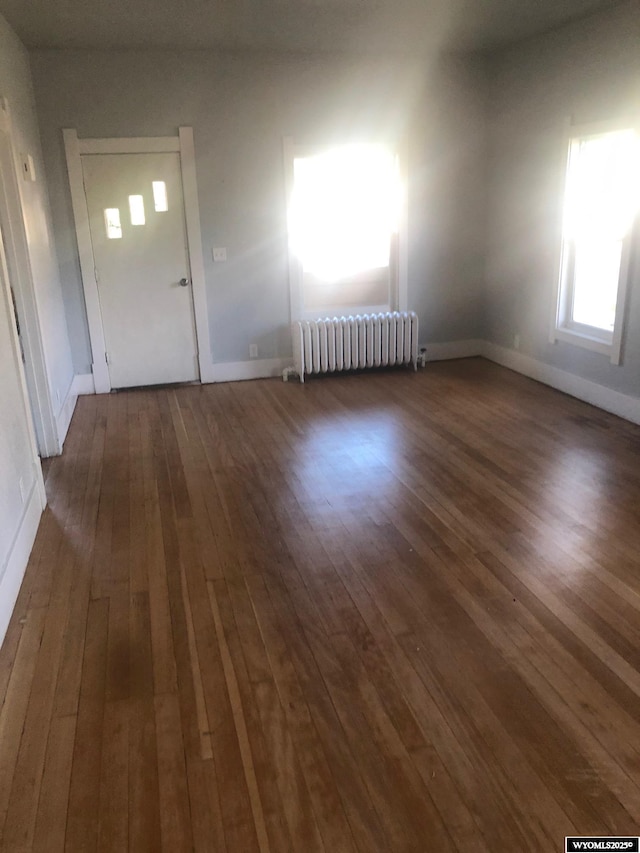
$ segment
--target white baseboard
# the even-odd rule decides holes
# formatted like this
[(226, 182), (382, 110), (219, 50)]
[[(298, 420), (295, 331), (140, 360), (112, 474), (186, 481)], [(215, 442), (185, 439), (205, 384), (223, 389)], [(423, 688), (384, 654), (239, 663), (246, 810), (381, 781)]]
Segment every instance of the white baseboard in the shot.
[(526, 376), (637, 424), (640, 424), (640, 399), (611, 389), (520, 353), (485, 341), (481, 355), (490, 360)]
[(215, 366), (212, 362), (204, 363), (201, 362), (199, 366), (200, 372), (200, 380), (202, 384), (208, 384), (217, 381), (215, 377)]
[(0, 577), (0, 645), (4, 639), (17, 598), (35, 539), (43, 508), (42, 496), (38, 487), (37, 480), (34, 480), (22, 517), (15, 536), (3, 571)]
[(95, 386), (93, 374), (75, 374), (71, 387), (71, 392), (77, 396), (95, 394)]
[(77, 393), (74, 391), (75, 377), (71, 382), (64, 401), (56, 419), (59, 444), (59, 453), (61, 453), (75, 407), (77, 400)]
[[(421, 344), (426, 348), (427, 362), (481, 356), (521, 374), (617, 415), (632, 422), (640, 424), (640, 399), (611, 389), (520, 353), (481, 339), (468, 339), (457, 341)], [(203, 382), (226, 382), (280, 376), (285, 368), (291, 365), (292, 360), (287, 358), (277, 358), (212, 364), (206, 376), (201, 377)], [(92, 374), (75, 376), (69, 392), (71, 396), (96, 393)]]
[(211, 382), (222, 382), (266, 378), (280, 376), (285, 368), (291, 365), (293, 359), (283, 358), (253, 360), (240, 362), (216, 363), (212, 365), (212, 377)]
[[(210, 383), (265, 378), (281, 375), (283, 370), (292, 363), (292, 359), (282, 358), (254, 360), (240, 362), (234, 362), (212, 363), (201, 375), (201, 381), (205, 384)], [(96, 392), (93, 374), (76, 374), (71, 387), (71, 392), (77, 396), (95, 394)]]
[(640, 424), (640, 399), (609, 388), (518, 352), (481, 339), (471, 339), (442, 343), (426, 343), (427, 361), (435, 361), (480, 356), (563, 392), (569, 395), (637, 424)]
[(482, 354), (483, 349), (485, 342), (478, 339), (469, 339), (465, 340), (436, 343), (425, 343), (420, 346), (426, 349), (426, 360), (429, 362), (433, 361), (448, 360), (478, 356)]

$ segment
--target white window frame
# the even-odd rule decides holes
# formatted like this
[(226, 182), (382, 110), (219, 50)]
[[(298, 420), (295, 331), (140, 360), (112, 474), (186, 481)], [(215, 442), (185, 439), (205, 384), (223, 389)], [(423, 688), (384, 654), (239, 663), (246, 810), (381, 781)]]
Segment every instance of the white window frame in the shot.
[[(390, 310), (404, 311), (408, 310), (408, 279), (407, 246), (408, 226), (407, 203), (407, 160), (405, 148), (396, 142), (393, 147), (398, 160), (400, 182), (403, 190), (401, 202), (397, 236), (398, 244), (397, 251), (396, 270), (391, 271), (392, 278), (390, 290)], [(291, 321), (318, 319), (327, 315), (327, 311), (317, 311), (304, 310), (302, 292), (302, 268), (299, 260), (293, 251), (290, 240), (288, 240), (290, 309)], [(294, 181), (294, 159), (302, 157), (308, 157), (329, 149), (330, 145), (296, 143), (293, 137), (288, 136), (283, 138), (283, 150), (286, 202), (287, 226), (288, 230), (288, 213), (293, 195)], [(361, 305), (354, 310), (359, 314), (378, 313), (380, 306)], [(344, 309), (340, 308), (337, 313), (344, 314)]]
[(106, 347), (99, 298), (81, 159), (85, 155), (176, 152), (180, 159), (188, 254), (191, 273), (191, 294), (193, 300), (200, 382), (213, 382), (213, 374), (204, 267), (195, 164), (193, 128), (180, 126), (176, 137), (78, 138), (76, 128), (63, 129), (63, 135), (87, 316), (92, 358), (92, 371), (96, 393), (110, 393), (111, 384), (106, 357)]
[(578, 140), (590, 137), (595, 137), (618, 131), (632, 129), (638, 132), (640, 121), (634, 117), (620, 120), (577, 125), (567, 122), (565, 136), (566, 149), (565, 174), (560, 210), (559, 245), (560, 268), (554, 295), (550, 340), (551, 344), (561, 341), (608, 356), (611, 364), (620, 365), (632, 249), (637, 231), (637, 221), (633, 223), (623, 243), (619, 274), (614, 329), (610, 331), (575, 322), (570, 315), (573, 298), (572, 255), (568, 252), (564, 237), (564, 211), (567, 185), (572, 149)]

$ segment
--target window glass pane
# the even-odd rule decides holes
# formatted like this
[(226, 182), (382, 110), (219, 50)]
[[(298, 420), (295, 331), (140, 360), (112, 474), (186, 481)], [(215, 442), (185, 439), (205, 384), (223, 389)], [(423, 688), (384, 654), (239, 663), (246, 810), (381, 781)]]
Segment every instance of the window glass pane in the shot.
[(131, 224), (135, 226), (145, 224), (144, 200), (142, 195), (130, 195), (129, 198), (130, 213), (131, 219)]
[(323, 282), (328, 285), (376, 269), (385, 268), (389, 265), (391, 236), (397, 227), (400, 192), (395, 157), (387, 148), (376, 144), (343, 146), (316, 156), (294, 159), (294, 185), (289, 224), (293, 250), (301, 261), (305, 274), (312, 276), (317, 284)]
[(574, 251), (571, 278), (563, 283), (570, 289), (571, 321), (610, 331), (614, 328), (623, 240), (630, 230), (640, 203), (640, 147), (634, 130), (623, 130), (575, 139), (572, 143), (565, 204), (564, 237)]
[(573, 301), (573, 320), (578, 323), (612, 331), (614, 327), (622, 246), (622, 240), (593, 240), (576, 243)]
[(164, 181), (152, 181), (155, 212), (164, 212), (168, 211), (168, 203), (166, 185)]
[(122, 232), (119, 209), (115, 208), (104, 209), (105, 225), (108, 239), (118, 239), (122, 238)]
[(637, 137), (634, 131), (627, 130), (574, 141), (572, 148), (568, 180), (565, 225), (565, 235), (570, 238), (584, 239), (589, 237), (600, 238), (621, 239), (629, 231), (640, 202), (640, 155)]

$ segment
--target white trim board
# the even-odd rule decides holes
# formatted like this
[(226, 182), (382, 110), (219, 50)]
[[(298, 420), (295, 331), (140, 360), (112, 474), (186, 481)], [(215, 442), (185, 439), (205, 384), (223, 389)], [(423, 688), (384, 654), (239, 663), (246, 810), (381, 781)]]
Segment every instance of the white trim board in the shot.
[(458, 359), (462, 358), (475, 357), (482, 355), (485, 342), (479, 339), (469, 339), (467, 340), (432, 343), (424, 343), (420, 344), (420, 349), (426, 349), (426, 362)]
[[(210, 363), (207, 367), (206, 372), (202, 379), (202, 383), (212, 383), (245, 380), (281, 376), (284, 369), (291, 365), (291, 358), (273, 358), (234, 362)], [(83, 395), (90, 395), (96, 393), (93, 376), (92, 374), (75, 374), (72, 386), (72, 393), (78, 396)]]
[(3, 572), (0, 576), (0, 646), (3, 641), (12, 615), (37, 532), (42, 512), (45, 504), (38, 488), (37, 480), (35, 478), (15, 537)]
[(426, 348), (427, 362), (480, 356), (516, 372), (634, 423), (640, 424), (640, 398), (628, 395), (518, 352), (482, 339), (471, 339), (444, 343), (421, 344)]
[(180, 138), (175, 137), (161, 137), (141, 138), (137, 137), (121, 138), (86, 138), (78, 140), (79, 154), (99, 154), (150, 153), (157, 153), (180, 152)]
[(34, 428), (37, 448), (42, 457), (60, 454), (62, 444), (58, 431), (42, 336), (41, 311), (35, 286), (24, 218), (22, 191), (24, 182), (18, 178), (20, 171), (13, 142), (13, 136), (9, 105), (6, 98), (0, 98), (0, 223), (3, 229), (2, 237), (8, 269), (8, 279), (13, 289), (21, 326), (20, 340), (25, 355), (24, 368), (27, 394), (29, 399), (28, 418)]
[(191, 285), (198, 352), (200, 379), (202, 383), (210, 381), (211, 359), (211, 349), (205, 274), (201, 230), (193, 132), (192, 127), (179, 127), (179, 150), (182, 175), (182, 183), (186, 230), (191, 277)]
[(92, 358), (92, 370), (95, 393), (108, 393), (112, 388), (105, 356), (106, 348), (85, 191), (81, 157), (104, 154), (153, 153), (160, 151), (178, 151), (180, 159), (187, 242), (200, 376), (200, 382), (211, 382), (211, 349), (198, 197), (193, 132), (192, 127), (180, 127), (176, 137), (92, 139), (79, 139), (75, 129), (63, 129), (63, 135), (85, 301)]
[(482, 356), (505, 367), (634, 423), (640, 424), (640, 399), (609, 388), (512, 350), (484, 340)]
[(84, 395), (91, 395), (96, 393), (95, 385), (94, 381), (93, 374), (75, 374), (72, 384), (72, 393), (77, 396)]
[(75, 377), (71, 382), (63, 403), (57, 417), (57, 425), (60, 444), (60, 451), (61, 453), (75, 408), (77, 400), (77, 393), (74, 391)]
[(281, 376), (283, 370), (291, 365), (291, 358), (275, 358), (271, 359), (262, 359), (238, 362), (232, 362), (212, 364), (211, 368), (212, 376), (211, 382), (224, 382), (266, 378)]
[[(481, 339), (468, 339), (458, 341), (420, 344), (426, 348), (426, 362), (476, 357), (483, 357), (505, 367), (635, 423), (640, 424), (640, 399), (611, 389), (520, 353)], [(269, 359), (211, 364), (208, 382), (221, 382), (268, 378), (281, 375), (284, 369), (291, 366), (292, 358)], [(94, 393), (92, 374), (76, 375), (71, 389), (77, 395)]]

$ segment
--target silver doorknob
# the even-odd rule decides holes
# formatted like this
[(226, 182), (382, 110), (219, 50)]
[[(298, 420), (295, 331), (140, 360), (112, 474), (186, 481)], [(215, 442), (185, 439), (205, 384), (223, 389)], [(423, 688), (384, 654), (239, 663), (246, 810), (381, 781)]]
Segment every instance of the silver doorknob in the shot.
[(183, 287), (187, 287), (189, 284), (189, 280), (186, 278), (181, 278), (179, 284)]

